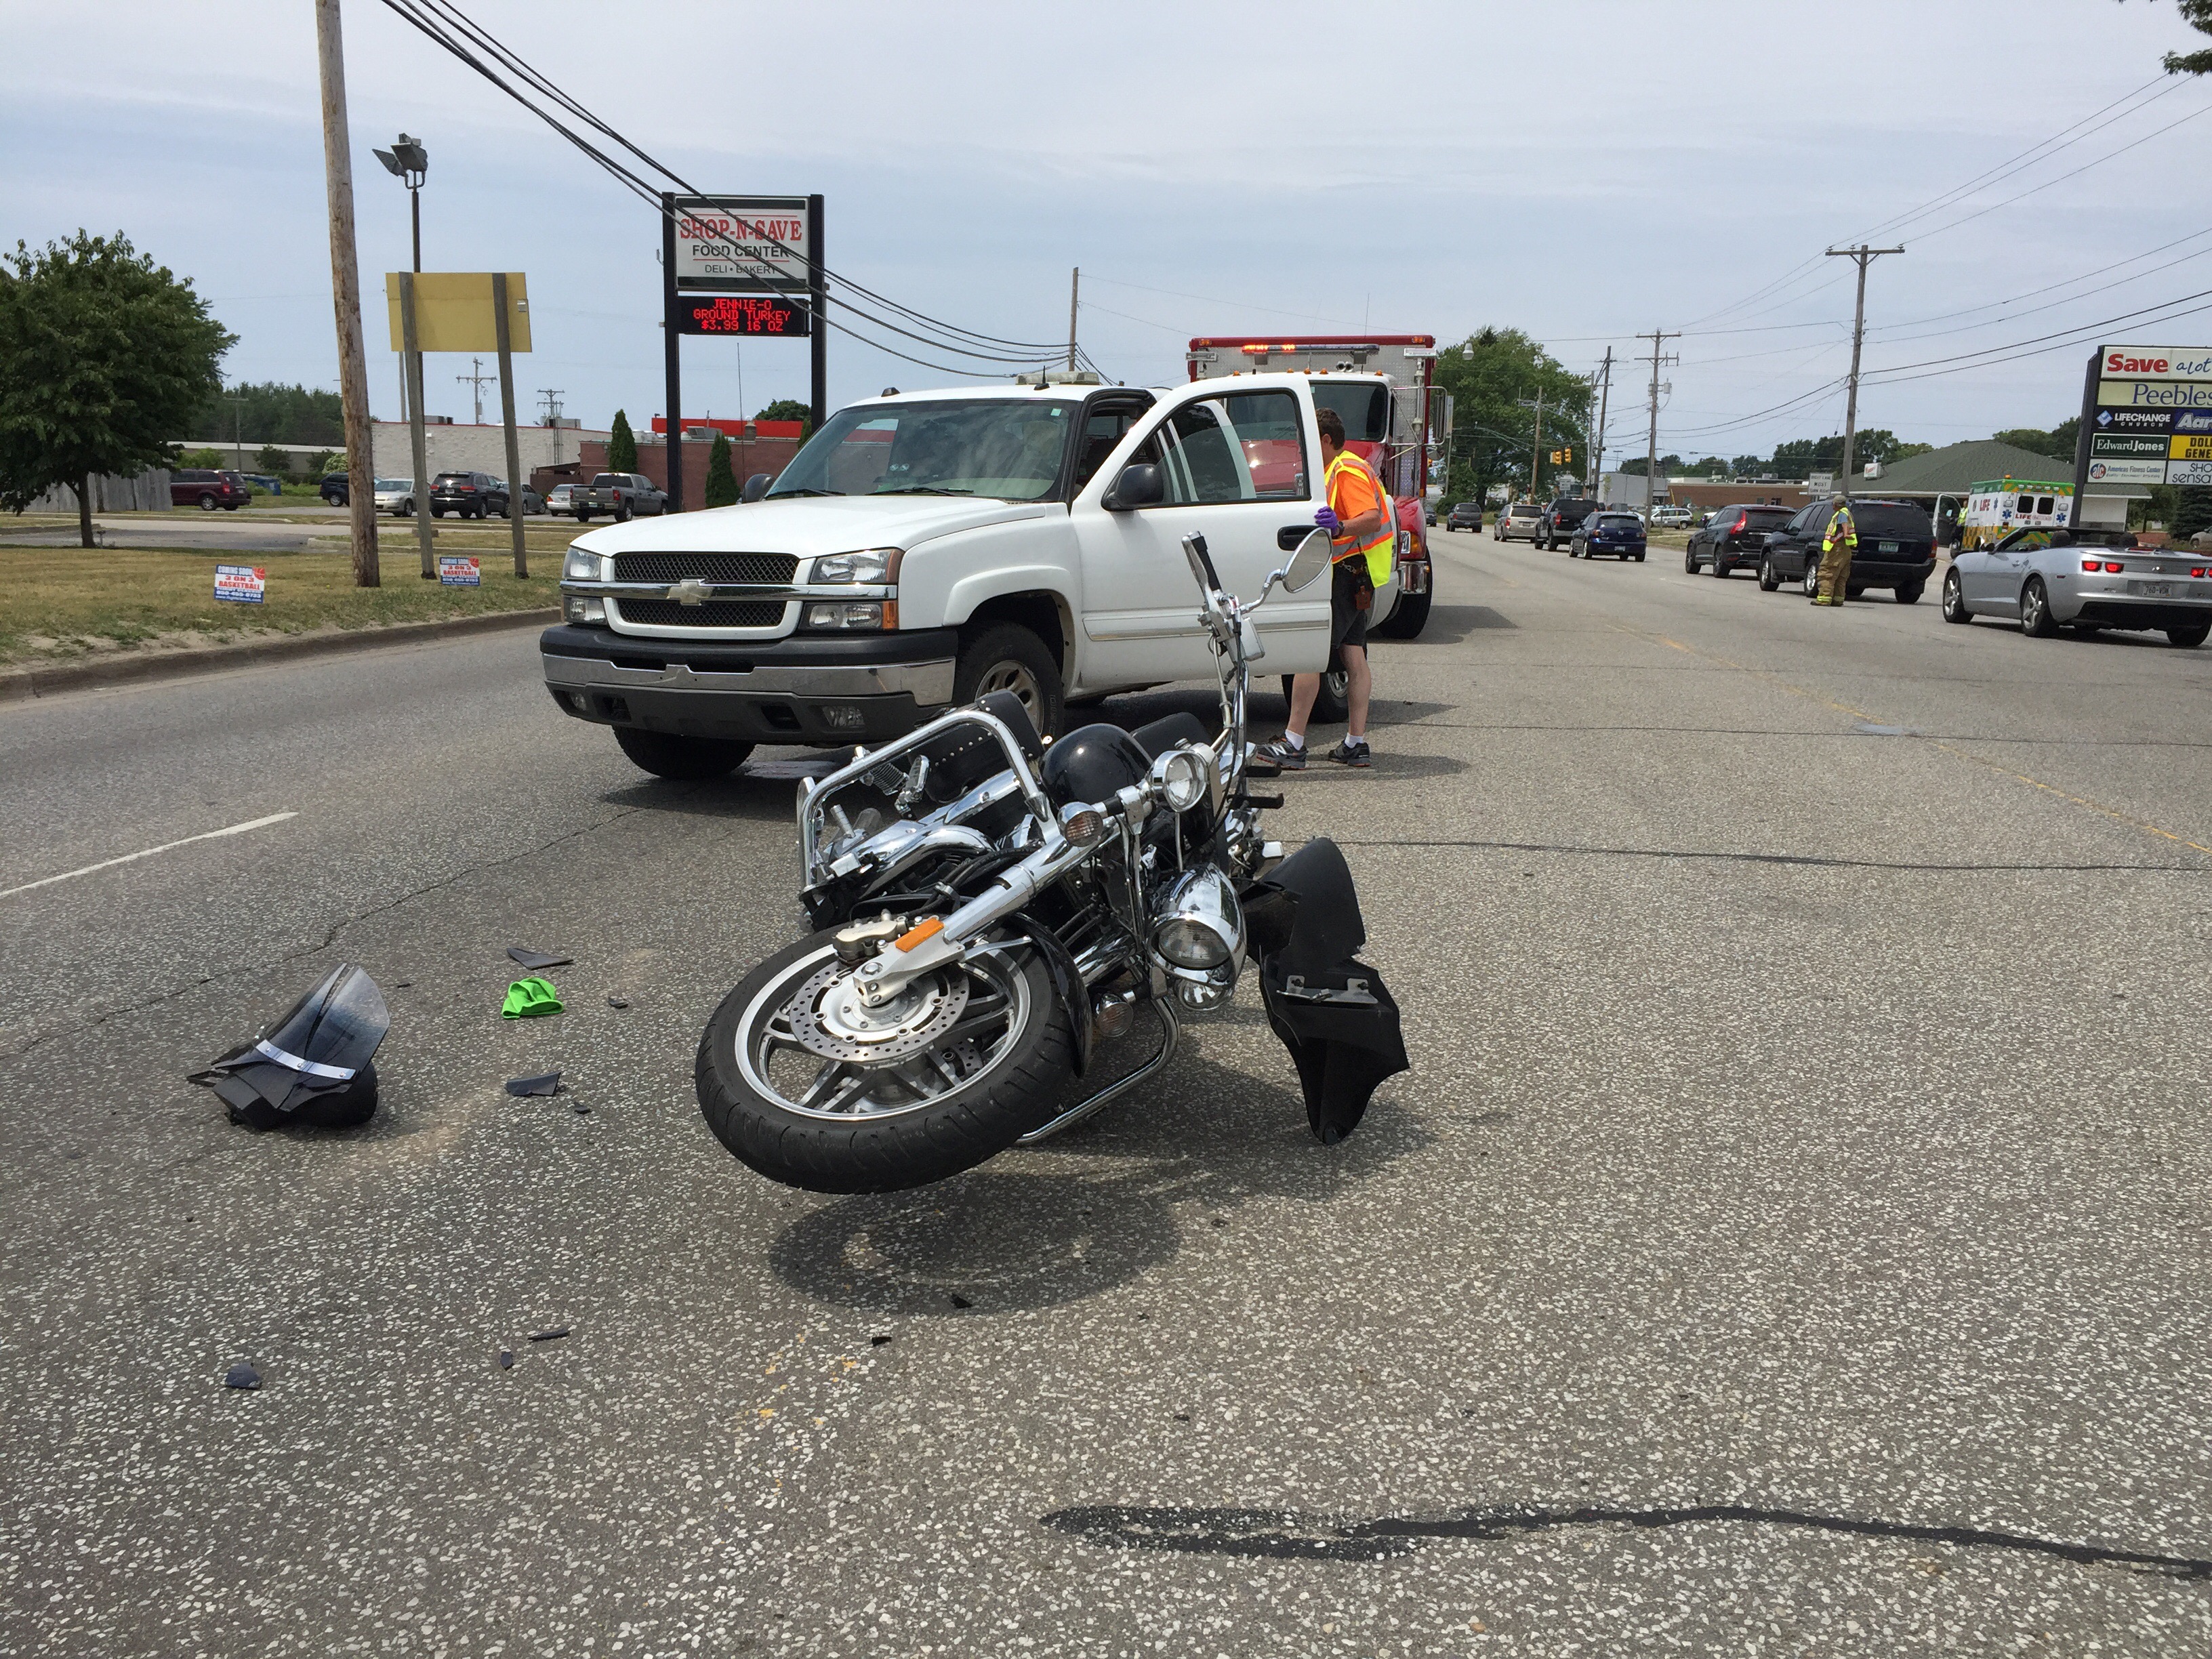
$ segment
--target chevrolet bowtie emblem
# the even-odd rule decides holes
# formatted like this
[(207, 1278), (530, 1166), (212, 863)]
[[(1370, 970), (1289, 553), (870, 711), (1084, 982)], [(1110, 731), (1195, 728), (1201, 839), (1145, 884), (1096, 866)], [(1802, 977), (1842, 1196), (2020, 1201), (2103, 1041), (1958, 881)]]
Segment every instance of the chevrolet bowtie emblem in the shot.
[(712, 595), (711, 585), (697, 579), (686, 579), (671, 585), (667, 589), (665, 597), (684, 605), (698, 605), (707, 601)]

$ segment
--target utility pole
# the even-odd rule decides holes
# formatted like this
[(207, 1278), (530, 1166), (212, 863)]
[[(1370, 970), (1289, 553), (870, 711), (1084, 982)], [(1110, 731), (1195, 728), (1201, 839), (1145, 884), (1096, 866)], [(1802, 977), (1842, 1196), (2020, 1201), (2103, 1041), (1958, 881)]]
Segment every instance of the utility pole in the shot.
[(482, 386), (500, 378), (495, 374), (489, 376), (481, 374), (481, 357), (471, 356), (473, 374), (466, 375), (456, 375), (457, 382), (471, 384), (473, 401), (473, 424), (482, 425)]
[(528, 480), (521, 476), (511, 347), (511, 298), (507, 272), (492, 273), (493, 301), (495, 313), (495, 339), (507, 485), (507, 513), (510, 531), (514, 576), (524, 579), (528, 575), (525, 526), (524, 495)]
[(1079, 266), (1072, 269), (1070, 319), (1067, 368), (1071, 374), (1076, 369), (1079, 281)]
[(1649, 399), (1649, 417), (1647, 453), (1645, 519), (1648, 526), (1656, 506), (1656, 437), (1659, 390), (1659, 370), (1662, 364), (1670, 365), (1679, 362), (1678, 356), (1671, 354), (1662, 355), (1661, 349), (1666, 338), (1680, 337), (1680, 331), (1655, 331), (1635, 337), (1650, 339), (1653, 343)]
[(1543, 404), (1543, 395), (1540, 387), (1535, 398), (1517, 398), (1518, 406), (1534, 409), (1534, 434), (1532, 448), (1532, 466), (1529, 499), (1533, 501), (1538, 498), (1540, 489), (1540, 468), (1541, 448), (1541, 418)]
[(240, 434), (240, 426), (244, 401), (243, 398), (226, 398), (224, 401), (229, 404), (234, 411), (234, 469), (242, 472), (242, 439)]
[(351, 559), (356, 586), (381, 586), (374, 510), (373, 435), (360, 301), (339, 0), (316, 0), (320, 94), (325, 155), (326, 192), (343, 419), (348, 463), (348, 496)]
[(538, 393), (544, 404), (544, 423), (554, 429), (556, 439), (555, 461), (556, 465), (563, 464), (562, 446), (558, 423), (563, 407), (560, 400), (563, 388), (538, 388)]
[(1595, 435), (1589, 459), (1589, 477), (1591, 480), (1588, 493), (1592, 499), (1596, 499), (1602, 486), (1602, 460), (1607, 419), (1610, 373), (1613, 360), (1612, 349), (1609, 344), (1601, 366), (1600, 410)]
[(1905, 250), (1901, 246), (1875, 249), (1862, 244), (1855, 247), (1826, 249), (1827, 256), (1852, 258), (1856, 266), (1856, 295), (1842, 461), (1842, 491), (1848, 500), (1852, 489), (1856, 404), (1864, 326), (1864, 301), (1868, 266), (1873, 258), (1888, 254), (1900, 254)]

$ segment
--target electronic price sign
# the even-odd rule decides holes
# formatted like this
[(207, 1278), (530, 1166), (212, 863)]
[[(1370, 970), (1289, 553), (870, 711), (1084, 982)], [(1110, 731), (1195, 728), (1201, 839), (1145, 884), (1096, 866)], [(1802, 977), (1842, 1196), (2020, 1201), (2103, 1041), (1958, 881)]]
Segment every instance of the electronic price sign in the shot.
[(807, 307), (781, 297), (764, 295), (719, 295), (711, 296), (678, 295), (675, 301), (678, 332), (688, 335), (804, 338), (811, 335), (811, 315)]

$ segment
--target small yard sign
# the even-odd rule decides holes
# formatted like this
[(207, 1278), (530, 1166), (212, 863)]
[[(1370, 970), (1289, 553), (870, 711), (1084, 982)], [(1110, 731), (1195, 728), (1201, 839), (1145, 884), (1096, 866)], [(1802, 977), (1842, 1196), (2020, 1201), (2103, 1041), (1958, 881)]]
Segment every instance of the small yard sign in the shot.
[(481, 586), (480, 560), (475, 556), (439, 556), (439, 579), (442, 586)]
[(213, 597), (216, 600), (253, 604), (263, 604), (265, 595), (265, 568), (225, 565), (218, 565), (216, 572)]

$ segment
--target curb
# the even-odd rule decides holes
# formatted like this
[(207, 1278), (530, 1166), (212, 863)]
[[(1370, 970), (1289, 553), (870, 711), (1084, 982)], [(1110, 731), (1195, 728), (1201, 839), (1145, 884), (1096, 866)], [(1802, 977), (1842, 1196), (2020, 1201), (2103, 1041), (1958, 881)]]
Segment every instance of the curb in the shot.
[(435, 641), (441, 639), (555, 623), (562, 614), (556, 608), (547, 608), (392, 624), (384, 627), (299, 636), (94, 661), (76, 661), (49, 667), (0, 671), (0, 703), (39, 698), (70, 690), (148, 683), (245, 667), (277, 664), (310, 657)]

